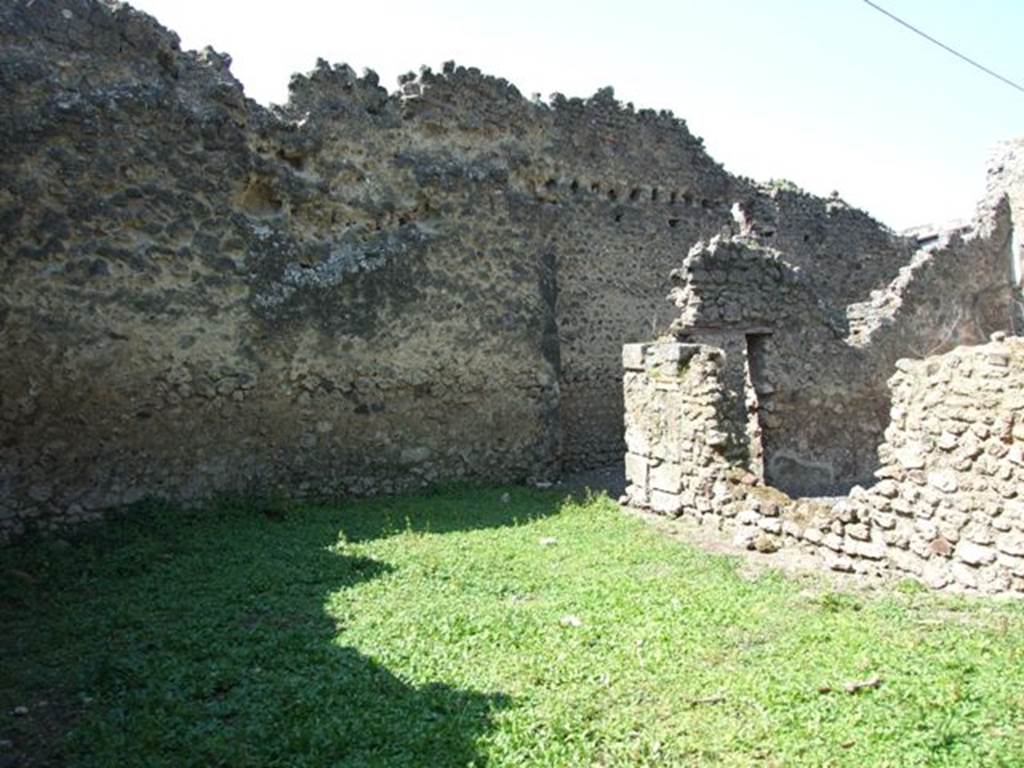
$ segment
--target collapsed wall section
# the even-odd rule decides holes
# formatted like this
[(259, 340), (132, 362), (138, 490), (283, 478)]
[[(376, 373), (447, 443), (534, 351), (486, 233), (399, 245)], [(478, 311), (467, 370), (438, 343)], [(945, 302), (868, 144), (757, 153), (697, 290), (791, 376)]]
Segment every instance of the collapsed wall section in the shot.
[(792, 498), (765, 485), (750, 466), (727, 456), (730, 411), (721, 407), (727, 353), (713, 347), (665, 341), (625, 347), (627, 501), (661, 514), (686, 517), (729, 531), (738, 545), (768, 553), (790, 547), (814, 555), (829, 570), (878, 575), (910, 575), (931, 587), (994, 594), (1024, 594), (1024, 358), (1024, 339), (997, 334), (995, 342), (917, 361), (901, 360), (891, 381), (892, 418), (878, 451), (880, 462), (875, 483), (866, 489), (856, 486), (846, 498)]
[(1014, 332), (1019, 326), (1019, 287), (1014, 280), (1011, 261), (1013, 234), (1012, 209), (1007, 198), (1001, 195), (983, 203), (973, 225), (937, 232), (927, 246), (917, 251), (888, 285), (872, 292), (866, 301), (851, 304), (844, 309), (849, 326), (847, 343), (869, 351), (884, 367), (890, 368), (899, 357), (923, 357), (947, 351), (957, 346), (984, 343), (992, 333), (1003, 331)]
[[(762, 244), (757, 238), (739, 237), (714, 239), (693, 247), (680, 268), (671, 273), (674, 286), (671, 296), (680, 313), (670, 328), (676, 339), (710, 344), (728, 350), (730, 397), (740, 415), (734, 419), (738, 424), (752, 418), (757, 424), (758, 444), (746, 452), (756, 458), (768, 484), (794, 495), (819, 495), (834, 493), (870, 476), (876, 461), (875, 452), (888, 411), (887, 398), (876, 394), (879, 385), (871, 355), (845, 344), (846, 318), (821, 298), (811, 277), (789, 261), (788, 255)], [(737, 446), (747, 446), (749, 429), (735, 430)], [(746, 455), (737, 447), (739, 459), (746, 463)]]
[[(1018, 501), (1024, 467), (1021, 388), (1024, 340), (1006, 335), (1016, 326), (1019, 293), (1010, 270), (1012, 208), (1005, 194), (986, 199), (974, 224), (936, 235), (866, 301), (841, 306), (840, 295), (809, 275), (794, 256), (770, 246), (743, 209), (737, 212), (744, 234), (698, 243), (671, 276), (678, 315), (667, 336), (654, 343), (625, 346), (628, 502), (663, 514), (684, 515), (732, 532), (737, 544), (769, 553), (787, 545), (813, 553), (830, 569), (872, 574), (907, 573), (934, 587), (1007, 594), (1024, 592), (1021, 510)], [(692, 359), (704, 362), (692, 368), (674, 362)]]
[(756, 240), (786, 254), (787, 263), (801, 272), (803, 278), (813, 286), (814, 292), (833, 306), (840, 307), (863, 299), (895, 279), (899, 271), (912, 257), (918, 245), (912, 238), (897, 237), (864, 212), (852, 207), (836, 195), (826, 199), (815, 197), (788, 183), (782, 182), (757, 186), (752, 194), (738, 197), (732, 209), (738, 235)]
[[(807, 266), (806, 255), (777, 249), (784, 238), (760, 229), (769, 218), (762, 204), (758, 218), (740, 205), (737, 214), (743, 234), (698, 243), (671, 276), (674, 286), (671, 296), (679, 311), (670, 331), (679, 340), (750, 350), (748, 404), (737, 394), (738, 409), (755, 407), (762, 437), (757, 447), (767, 483), (794, 496), (842, 494), (855, 484), (870, 482), (878, 463), (876, 450), (888, 422), (889, 394), (884, 383), (896, 361), (903, 357), (923, 357), (961, 345), (982, 343), (993, 333), (1015, 329), (1018, 294), (1010, 270), (1011, 214), (1006, 199), (1000, 198), (982, 210), (972, 229), (945, 234), (893, 272), (892, 279), (871, 290), (866, 301), (843, 304), (849, 282), (840, 270), (839, 289), (823, 278), (823, 269), (832, 262), (822, 254), (819, 271)], [(742, 389), (744, 370), (735, 367), (732, 390)], [(731, 360), (743, 360), (745, 353), (726, 355)], [(875, 269), (875, 280), (885, 276), (885, 271)]]

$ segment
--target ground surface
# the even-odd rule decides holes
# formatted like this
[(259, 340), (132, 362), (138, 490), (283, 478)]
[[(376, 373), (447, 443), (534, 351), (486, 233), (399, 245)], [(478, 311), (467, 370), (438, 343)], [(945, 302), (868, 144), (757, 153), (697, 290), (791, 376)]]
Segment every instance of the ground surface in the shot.
[(1024, 763), (1024, 605), (928, 595), (907, 585), (839, 592), (819, 578), (741, 567), (741, 561), (692, 548), (623, 513), (605, 498), (565, 503), (565, 493), (498, 487), (296, 509), (280, 504), (223, 507), (202, 514), (158, 513), (100, 527), (72, 543), (35, 543), (0, 552), (0, 655), (0, 765), (155, 766), (352, 766), (917, 765), (1016, 766)]

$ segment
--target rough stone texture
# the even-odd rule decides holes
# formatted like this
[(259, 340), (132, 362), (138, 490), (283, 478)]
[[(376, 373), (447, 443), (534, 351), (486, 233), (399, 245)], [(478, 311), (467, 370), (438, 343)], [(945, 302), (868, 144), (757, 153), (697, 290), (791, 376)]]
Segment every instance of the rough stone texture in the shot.
[[(0, 238), (5, 256), (0, 291), (0, 538), (19, 532), (31, 521), (47, 526), (98, 516), (103, 509), (150, 496), (188, 501), (219, 492), (281, 488), (290, 493), (370, 493), (465, 477), (517, 479), (606, 464), (622, 455), (620, 346), (664, 330), (668, 271), (696, 240), (747, 227), (786, 244), (802, 266), (820, 264), (873, 286), (884, 285), (904, 262), (910, 240), (894, 236), (863, 213), (792, 190), (771, 189), (727, 174), (673, 115), (621, 105), (607, 88), (588, 99), (525, 100), (510, 83), (454, 64), (401, 78), (399, 92), (387, 93), (374, 75), (320, 62), (311, 74), (293, 78), (289, 103), (269, 111), (246, 98), (223, 53), (180, 51), (177, 36), (128, 6), (95, 0), (34, 0), (0, 5)], [(866, 270), (849, 257), (854, 250), (872, 255)]]
[[(764, 552), (795, 546), (817, 555), (826, 567), (843, 572), (910, 574), (932, 587), (1015, 594), (1024, 591), (1021, 489), (1024, 478), (1024, 339), (1007, 335), (1020, 323), (1020, 294), (1013, 270), (1014, 205), (1021, 177), (1007, 153), (992, 176), (990, 188), (974, 223), (915, 235), (919, 249), (879, 288), (851, 273), (835, 284), (806, 266), (803, 255), (785, 252), (773, 227), (758, 228), (755, 206), (733, 208), (741, 232), (696, 244), (672, 276), (671, 298), (680, 311), (667, 336), (657, 341), (625, 349), (628, 502), (663, 514), (692, 516), (704, 523), (731, 528), (734, 543)], [(665, 361), (693, 361), (668, 377)]]
[[(1012, 259), (1014, 277), (1019, 286), (1024, 280), (1024, 137), (1000, 143), (994, 150), (989, 160), (986, 198), (989, 204), (1005, 195), (1009, 201), (1014, 227), (1014, 238)], [(1024, 330), (1024, 326), (1018, 325), (1014, 332), (1021, 334)]]
[[(223, 53), (181, 51), (175, 35), (126, 5), (96, 0), (35, 0), (0, 4), (0, 436), (0, 536), (96, 517), (105, 509), (151, 496), (189, 502), (215, 493), (280, 489), (296, 494), (353, 494), (391, 491), (464, 477), (511, 480), (603, 465), (622, 455), (620, 345), (653, 337), (667, 327), (668, 272), (694, 243), (724, 232), (772, 243), (813, 293), (834, 308), (867, 301), (899, 279), (916, 245), (841, 202), (731, 176), (709, 157), (681, 119), (619, 103), (608, 88), (589, 98), (529, 102), (510, 83), (455, 64), (402, 77), (399, 92), (387, 93), (375, 75), (320, 61), (312, 74), (294, 77), (288, 104), (268, 110), (246, 98)], [(861, 421), (863, 395), (840, 382), (822, 407)], [(744, 383), (733, 368), (722, 379), (733, 394), (728, 406), (739, 419)], [(797, 412), (808, 403), (782, 386), (773, 408)], [(758, 457), (737, 435), (762, 429), (750, 418), (725, 445)], [(936, 311), (930, 292), (921, 304), (923, 338), (928, 339)], [(793, 454), (802, 472), (818, 439)], [(766, 445), (800, 442), (765, 428)], [(990, 275), (980, 244), (978, 274)], [(772, 340), (759, 353), (770, 363)]]
[[(801, 258), (767, 245), (758, 231), (696, 244), (673, 277), (672, 298), (681, 312), (670, 328), (678, 339), (736, 347), (727, 358), (737, 362), (729, 387), (737, 404), (737, 424), (730, 432), (758, 434), (758, 443), (750, 443), (770, 484), (796, 495), (841, 494), (857, 483), (869, 482), (877, 465), (876, 450), (889, 417), (889, 393), (883, 385), (897, 359), (907, 356), (921, 357), (962, 344), (981, 344), (992, 332), (1013, 329), (1018, 315), (1017, 294), (1010, 271), (1011, 217), (1005, 199), (994, 199), (969, 231), (949, 233), (913, 255), (885, 286), (872, 290), (866, 300), (843, 305), (859, 278), (840, 274), (835, 288), (822, 274), (800, 266)], [(742, 426), (756, 410), (760, 427)], [(744, 396), (744, 377), (751, 379)]]
[(730, 406), (724, 394), (725, 354), (722, 350), (704, 345), (665, 342), (656, 344), (626, 346), (623, 357), (626, 370), (624, 377), (627, 497), (637, 506), (648, 506), (658, 512), (672, 513), (685, 508), (710, 512), (714, 502), (716, 480), (727, 473), (731, 466), (727, 456), (727, 438), (720, 427), (729, 417), (724, 411)]
[[(625, 358), (628, 502), (672, 516), (687, 515), (716, 526), (733, 528), (734, 543), (764, 552), (793, 546), (818, 555), (826, 568), (860, 573), (910, 575), (937, 589), (947, 588), (993, 594), (1024, 593), (1024, 396), (1024, 339), (996, 334), (996, 341), (919, 360), (900, 360), (889, 384), (892, 394), (892, 418), (878, 451), (881, 465), (870, 488), (854, 487), (847, 497), (826, 499), (792, 498), (767, 486), (743, 462), (728, 456), (717, 436), (728, 432), (729, 410), (722, 410), (726, 356), (719, 348), (667, 341), (635, 346)], [(668, 490), (655, 479), (669, 465), (674, 485)], [(686, 359), (680, 367), (668, 366), (663, 360)], [(643, 365), (637, 365), (637, 349), (643, 350)]]
[[(290, 105), (275, 115), (246, 100), (221, 55), (181, 53), (173, 35), (124, 5), (40, 2), (6, 4), (0, 12), (0, 87), (3, 93), (0, 222), (6, 256), (2, 284), (0, 501), (11, 533), (35, 518), (54, 525), (148, 496), (188, 500), (218, 493), (282, 488), (291, 493), (358, 493), (393, 490), (463, 476), (514, 478), (549, 473), (558, 455), (558, 366), (551, 265), (543, 256), (542, 230), (517, 223), (534, 199), (509, 186), (509, 167), (521, 153), (491, 151), (509, 132), (496, 136), (486, 109), (465, 112), (480, 124), (464, 127), (450, 116), (443, 147), (420, 141), (445, 107), (446, 78), (435, 101), (389, 97), (372, 75), (357, 80), (347, 68), (320, 67), (312, 76), (294, 80)], [(451, 77), (495, 112), (529, 107), (504, 84), (465, 71)]]
[(895, 568), (918, 576), (926, 572), (932, 580), (988, 593), (1023, 591), (1021, 547), (1024, 524), (1024, 437), (1024, 338), (996, 336), (998, 340), (982, 346), (959, 348), (947, 354), (918, 361), (901, 360), (889, 384), (893, 394), (893, 417), (878, 453), (883, 464), (876, 474), (882, 480), (854, 500), (855, 514), (881, 530), (881, 538), (901, 555), (892, 560)]

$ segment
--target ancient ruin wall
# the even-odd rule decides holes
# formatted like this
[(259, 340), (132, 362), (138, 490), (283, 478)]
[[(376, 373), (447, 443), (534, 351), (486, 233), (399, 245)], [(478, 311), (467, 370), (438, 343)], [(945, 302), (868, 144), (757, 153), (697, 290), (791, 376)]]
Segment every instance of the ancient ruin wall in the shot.
[[(694, 241), (739, 225), (732, 204), (743, 200), (807, 266), (862, 274), (863, 288), (885, 286), (904, 261), (907, 242), (838, 202), (766, 191), (726, 173), (674, 116), (619, 104), (607, 89), (586, 100), (554, 96), (549, 104), (528, 101), (508, 82), (455, 65), (403, 78), (397, 94), (382, 89), (375, 75), (321, 62), (311, 74), (293, 79), (289, 103), (271, 111), (247, 99), (224, 54), (180, 51), (176, 36), (127, 6), (93, 0), (38, 0), (0, 6), (0, 338), (0, 517), (5, 535), (33, 521), (74, 521), (143, 497), (202, 498), (214, 492), (277, 488), (296, 493), (369, 493), (464, 477), (519, 479), (616, 461), (622, 450), (619, 345), (663, 330), (669, 270)], [(870, 266), (860, 269), (843, 243), (870, 244)]]
[(819, 556), (824, 567), (839, 571), (912, 576), (937, 589), (959, 589), (989, 594), (1024, 593), (1024, 364), (1024, 339), (999, 335), (994, 342), (919, 360), (901, 360), (889, 383), (892, 394), (892, 419), (878, 452), (881, 465), (870, 488), (855, 487), (847, 497), (836, 499), (795, 499), (765, 486), (748, 468), (727, 457), (728, 415), (720, 407), (725, 359), (720, 349), (669, 341), (624, 347), (627, 404), (627, 498), (631, 504), (674, 516), (683, 515), (731, 532), (737, 544), (770, 553), (787, 546)]
[(922, 578), (934, 588), (955, 585), (988, 593), (1024, 590), (1024, 411), (1024, 339), (1011, 337), (978, 347), (959, 348), (947, 354), (918, 361), (902, 361), (889, 383), (893, 393), (892, 421), (880, 450), (879, 482), (848, 502), (852, 513), (880, 532), (879, 538), (888, 544), (887, 560), (898, 569)]
[[(894, 272), (891, 282), (869, 291), (869, 300), (843, 305), (858, 271), (854, 269), (834, 286), (818, 271), (805, 265), (806, 256), (777, 249), (784, 239), (752, 218), (749, 207), (736, 206), (743, 234), (698, 244), (673, 274), (673, 297), (681, 315), (671, 325), (673, 335), (681, 340), (734, 348), (727, 356), (741, 426), (753, 398), (761, 431), (757, 450), (768, 484), (794, 495), (825, 495), (846, 492), (853, 484), (870, 482), (877, 465), (877, 449), (890, 414), (889, 393), (884, 383), (897, 359), (930, 355), (964, 344), (981, 344), (994, 332), (1014, 329), (1018, 295), (1010, 270), (1011, 217), (1007, 200), (1000, 198), (982, 212), (972, 229), (942, 236)], [(742, 395), (744, 375), (751, 378), (751, 393)], [(742, 429), (732, 430), (744, 440)]]
[(732, 210), (738, 235), (756, 239), (765, 245), (785, 253), (788, 263), (802, 273), (815, 292), (831, 305), (837, 307), (863, 300), (895, 279), (902, 267), (909, 263), (918, 245), (913, 238), (897, 238), (863, 212), (851, 207), (838, 197), (820, 199), (784, 183), (756, 186), (756, 194), (738, 198)]
[[(1013, 249), (1012, 272), (1017, 285), (1024, 283), (1024, 139), (1019, 138), (1000, 143), (994, 150), (989, 160), (986, 201), (990, 205), (1005, 195), (1008, 199), (1013, 221)], [(1020, 326), (1016, 332), (1024, 331), (1024, 326)]]
[[(42, 2), (6, 7), (3, 19), (4, 155), (3, 401), (4, 436), (0, 485), (6, 531), (18, 532), (28, 520), (69, 521), (148, 496), (199, 499), (217, 491), (283, 490), (324, 494), (387, 491), (458, 477), (523, 478), (548, 472), (557, 461), (557, 353), (552, 351), (551, 269), (522, 218), (521, 198), (510, 193), (502, 159), (462, 158), (438, 169), (382, 146), (403, 123), (402, 103), (367, 81), (353, 84), (344, 72), (322, 70), (314, 104), (307, 79), (295, 84), (306, 127), (247, 102), (221, 56), (178, 52), (176, 38), (127, 8)], [(353, 116), (341, 122), (352, 146), (332, 145), (320, 126), (334, 114)]]
[(728, 487), (722, 481), (736, 465), (727, 458), (730, 416), (725, 395), (727, 371), (725, 353), (719, 348), (696, 344), (661, 343), (626, 345), (623, 349), (625, 407), (626, 477), (631, 504), (651, 508), (654, 512), (674, 514), (683, 509), (695, 515), (720, 514), (720, 490)]

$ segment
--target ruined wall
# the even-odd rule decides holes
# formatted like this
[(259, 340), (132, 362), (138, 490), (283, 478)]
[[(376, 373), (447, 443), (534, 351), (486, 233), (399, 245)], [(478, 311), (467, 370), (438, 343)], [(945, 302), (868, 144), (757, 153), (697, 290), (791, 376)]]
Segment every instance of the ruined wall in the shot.
[(794, 191), (763, 188), (725, 172), (673, 115), (620, 104), (607, 88), (588, 98), (529, 102), (509, 82), (452, 64), (401, 78), (399, 92), (388, 93), (374, 75), (320, 61), (312, 73), (292, 79), (289, 103), (269, 110), (247, 99), (224, 54), (180, 51), (176, 36), (128, 6), (96, 0), (39, 0), (0, 5), (0, 537), (21, 531), (29, 521), (72, 522), (148, 495), (189, 501), (217, 492), (362, 493), (390, 491), (456, 478), (521, 479), (616, 462), (622, 453), (620, 345), (649, 338), (668, 327), (668, 272), (695, 241), (746, 227), (776, 239), (823, 290), (862, 292), (887, 285), (906, 259), (908, 243), (856, 210)]
[(664, 328), (669, 321), (663, 299), (668, 289), (667, 273), (649, 273), (653, 265), (672, 267), (682, 249), (729, 224), (729, 198), (740, 184), (707, 157), (699, 142), (680, 130), (682, 124), (665, 114), (619, 108), (607, 88), (588, 100), (553, 97), (547, 147), (541, 154), (547, 176), (539, 193), (550, 220), (543, 251), (553, 259), (557, 270), (557, 324), (560, 347), (560, 416), (562, 428), (561, 461), (567, 471), (619, 462), (622, 454), (622, 389), (619, 356), (622, 343), (650, 337), (653, 328)]
[(647, 336), (676, 252), (728, 223), (728, 190), (736, 184), (672, 115), (622, 107), (607, 90), (588, 100), (555, 98), (550, 106), (527, 101), (508, 82), (456, 65), (403, 78), (400, 93), (389, 94), (375, 78), (321, 62), (311, 75), (294, 77), (289, 104), (271, 112), (248, 100), (221, 54), (180, 52), (177, 38), (144, 15), (114, 3), (38, 1), (0, 8), (2, 287), (0, 291), (0, 517), (4, 534), (21, 532), (28, 521), (71, 522), (147, 496), (190, 500), (213, 492), (269, 489), (333, 494), (390, 491), (460, 477), (521, 479), (610, 462), (621, 454), (621, 389), (617, 360), (621, 339)]
[(697, 244), (673, 275), (672, 297), (681, 314), (671, 326), (675, 338), (717, 346), (725, 351), (736, 427), (729, 430), (738, 444), (747, 443), (745, 421), (755, 417), (760, 429), (755, 468), (738, 451), (737, 458), (773, 486), (795, 495), (832, 494), (870, 476), (876, 464), (876, 450), (888, 413), (887, 395), (871, 351), (846, 344), (848, 324), (844, 313), (820, 296), (815, 281), (783, 253), (748, 235)]
[(818, 198), (785, 183), (761, 186), (755, 188), (756, 193), (737, 198), (732, 213), (737, 225), (736, 234), (758, 240), (763, 244), (786, 254), (787, 261), (811, 285), (814, 292), (833, 306), (840, 307), (863, 300), (876, 290), (882, 289), (898, 276), (899, 270), (909, 262), (918, 246), (914, 238), (896, 238), (885, 228), (862, 211), (853, 208), (838, 197)]
[[(1024, 137), (999, 143), (989, 159), (988, 170), (986, 202), (991, 205), (1005, 195), (1008, 200), (1012, 216), (1014, 233), (1012, 273), (1018, 286), (1024, 281)], [(1018, 334), (1024, 329), (1024, 325), (1019, 325), (1017, 329)]]
[(827, 499), (792, 498), (767, 486), (743, 464), (728, 456), (726, 435), (731, 417), (722, 407), (727, 356), (718, 348), (667, 341), (625, 347), (627, 502), (659, 513), (690, 518), (730, 532), (738, 545), (770, 553), (787, 546), (818, 556), (826, 569), (870, 574), (909, 575), (936, 589), (959, 589), (989, 594), (1024, 592), (1024, 339), (997, 334), (994, 342), (919, 360), (901, 360), (890, 380), (892, 417), (878, 450), (880, 465), (869, 488), (855, 487), (847, 497)]
[(19, 532), (29, 520), (73, 521), (142, 497), (201, 498), (215, 492), (282, 488), (289, 492), (338, 493), (388, 491), (455, 477), (523, 478), (543, 475), (557, 465), (557, 347), (553, 339), (552, 267), (541, 258), (540, 236), (523, 225), (525, 196), (509, 189), (507, 159), (467, 155), (443, 164), (382, 147), (404, 124), (403, 103), (371, 83), (328, 68), (295, 83), (298, 117), (271, 115), (245, 99), (221, 56), (180, 53), (174, 36), (127, 8), (39, 2), (7, 5), (2, 12), (2, 114), (3, 263), (0, 364), (0, 509), (5, 533)]
[[(1024, 399), (1024, 339), (1007, 335), (1020, 323), (1020, 293), (1012, 268), (1013, 200), (1006, 182), (1015, 174), (1007, 162), (971, 224), (930, 232), (906, 264), (889, 273), (890, 261), (875, 262), (872, 276), (855, 289), (829, 282), (805, 263), (806, 253), (779, 250), (793, 236), (775, 231), (777, 195), (737, 204), (732, 211), (740, 233), (696, 244), (671, 276), (678, 316), (660, 341), (625, 346), (627, 503), (664, 514), (688, 516), (731, 532), (737, 545), (769, 552), (792, 546), (817, 556), (826, 568), (870, 574), (909, 574), (934, 587), (1001, 593), (1024, 593), (1024, 515), (1018, 497), (1024, 485)], [(838, 266), (846, 281), (862, 280), (855, 266)]]
[(696, 515), (720, 514), (723, 481), (734, 465), (727, 457), (729, 408), (725, 395), (726, 353), (710, 345), (667, 343), (630, 344), (623, 347), (627, 494), (632, 504), (649, 508), (658, 513), (674, 513), (684, 508)]
[[(1014, 329), (1018, 294), (1010, 270), (1011, 217), (1005, 198), (984, 209), (972, 228), (944, 234), (892, 272), (892, 279), (869, 291), (867, 300), (844, 305), (861, 273), (855, 263), (837, 267), (834, 284), (823, 269), (807, 268), (806, 255), (777, 249), (787, 239), (762, 228), (770, 206), (761, 204), (759, 221), (740, 204), (735, 212), (744, 234), (697, 244), (673, 273), (672, 297), (680, 312), (670, 329), (677, 339), (735, 348), (730, 355), (732, 390), (741, 390), (745, 374), (753, 381), (748, 395), (734, 395), (742, 424), (744, 410), (756, 409), (762, 435), (757, 448), (767, 483), (796, 496), (841, 494), (855, 484), (870, 482), (877, 465), (877, 449), (889, 418), (889, 393), (884, 383), (897, 359), (926, 356), (964, 344), (982, 343), (994, 332)], [(887, 277), (888, 262), (867, 269), (873, 276), (859, 291)], [(823, 257), (821, 266), (834, 262)]]
[(867, 301), (852, 304), (845, 309), (849, 322), (848, 340), (851, 345), (875, 350), (876, 356), (887, 369), (900, 357), (923, 357), (947, 351), (957, 346), (984, 343), (992, 333), (1004, 330), (1012, 332), (1019, 324), (1019, 289), (1014, 280), (1011, 265), (1013, 222), (1008, 199), (999, 196), (983, 202), (976, 219), (971, 225), (938, 232), (928, 246), (919, 250), (885, 289), (873, 291)]
[(915, 361), (903, 360), (889, 383), (893, 393), (892, 420), (879, 451), (883, 464), (876, 474), (881, 481), (851, 499), (845, 506), (888, 546), (887, 560), (895, 568), (919, 577), (937, 589), (951, 584), (988, 593), (1024, 590), (1024, 476), (1024, 338), (998, 336), (991, 344), (958, 349), (941, 356)]

